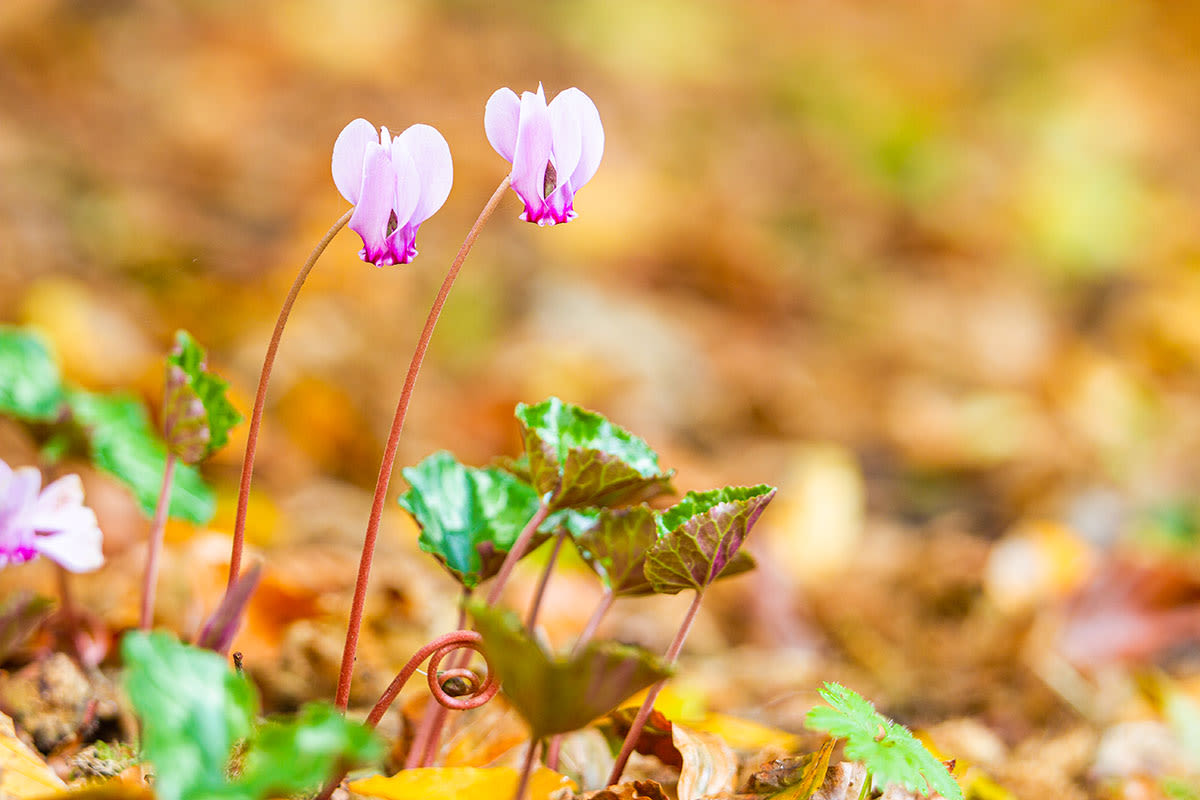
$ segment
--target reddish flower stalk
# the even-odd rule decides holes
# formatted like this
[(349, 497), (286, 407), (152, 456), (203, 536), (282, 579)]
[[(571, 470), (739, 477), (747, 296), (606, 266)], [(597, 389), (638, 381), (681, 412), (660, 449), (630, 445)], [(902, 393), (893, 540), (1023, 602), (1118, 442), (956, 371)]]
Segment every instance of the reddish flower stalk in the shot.
[[(431, 697), (427, 703), (405, 761), (404, 769), (411, 769), (420, 766), (428, 766), (434, 754), (426, 752), (433, 737), (439, 735), (447, 711), (445, 707), (438, 703), (435, 697)], [(471, 590), (463, 587), (456, 629), (464, 629), (466, 625), (466, 614), (465, 603), (470, 598)], [(462, 651), (451, 664), (455, 668), (465, 667), (470, 657), (470, 652)]]
[[(638, 712), (624, 741), (606, 785), (614, 785), (620, 780), (622, 773), (653, 707), (654, 702), (666, 681), (661, 681), (652, 687)], [(665, 659), (670, 664), (674, 663), (690, 630), (703, 597), (703, 592), (697, 591), (680, 627), (666, 654)]]
[(313, 250), (299, 271), (280, 310), (265, 356), (259, 381), (254, 405), (249, 424), (247, 441), (242, 468), (226, 592), (228, 594), (240, 572), (244, 541), (244, 533), (258, 436), (264, 409), (267, 389), (280, 341), (291, 310), (306, 279), (317, 261), (334, 237), (349, 221), (354, 212), (352, 207), (329, 229)]
[(549, 579), (566, 536), (565, 532), (558, 534), (553, 548), (539, 582), (535, 595), (528, 613), (526, 628), (532, 632), (536, 624), (537, 617), (548, 586)]
[(525, 796), (532, 774), (537, 752), (541, 742), (531, 741), (523, 765), (519, 782), (512, 800), (522, 800)]
[(507, 176), (497, 188), (473, 224), (449, 269), (438, 294), (434, 301), (415, 349), (397, 407), (379, 470), (371, 514), (367, 526), (352, 605), (334, 705), (343, 711), (347, 708), (368, 582), (379, 526), (401, 435), (414, 386), (433, 332), (455, 280), (481, 229), (500, 203), (509, 185)]
[(150, 531), (149, 546), (143, 577), (143, 584), (140, 626), (141, 630), (149, 630), (152, 623), (158, 572), (158, 562), (162, 547), (177, 457), (172, 453), (168, 453), (161, 487)]

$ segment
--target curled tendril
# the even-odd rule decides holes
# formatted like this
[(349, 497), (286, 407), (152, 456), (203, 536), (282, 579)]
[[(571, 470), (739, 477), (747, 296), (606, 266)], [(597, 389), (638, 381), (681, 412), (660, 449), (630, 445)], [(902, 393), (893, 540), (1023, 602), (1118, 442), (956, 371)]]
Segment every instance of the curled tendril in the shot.
[[(427, 680), (431, 692), (439, 704), (454, 710), (465, 710), (479, 707), (489, 701), (500, 687), (489, 664), (486, 677), (483, 681), (471, 670), (460, 667), (451, 669), (439, 675), (438, 668), (443, 658), (451, 652), (465, 648), (483, 654), (480, 635), (475, 631), (459, 630), (439, 636), (416, 652), (394, 678), (366, 719), (366, 725), (375, 727), (401, 690), (423, 661), (428, 657)], [(454, 678), (460, 679), (466, 683), (468, 691), (463, 696), (452, 696), (446, 692), (442, 685), (443, 681)]]

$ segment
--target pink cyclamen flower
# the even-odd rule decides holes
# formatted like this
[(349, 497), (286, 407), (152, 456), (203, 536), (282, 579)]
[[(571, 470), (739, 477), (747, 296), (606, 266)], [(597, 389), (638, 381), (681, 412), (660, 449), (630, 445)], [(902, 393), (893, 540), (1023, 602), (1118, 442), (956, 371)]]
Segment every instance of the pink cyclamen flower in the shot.
[(356, 207), (347, 226), (363, 239), (362, 260), (381, 266), (409, 263), (416, 257), (415, 238), (419, 226), (441, 207), (449, 194), (453, 179), (452, 159), (445, 138), (433, 127), (421, 124), (411, 126), (392, 139), (386, 127), (378, 131), (365, 119), (359, 118), (348, 124), (338, 136), (333, 149), (332, 172), (336, 187), (345, 199)]
[(14, 470), (0, 460), (0, 567), (23, 563), (43, 554), (71, 572), (87, 572), (99, 568), (104, 562), (101, 546), (102, 537), (94, 512), (83, 504), (83, 489), (78, 475), (69, 475), (54, 482), (41, 491), (41, 475), (36, 468), (24, 467)]
[(563, 90), (548, 105), (540, 83), (536, 93), (524, 92), (519, 99), (511, 89), (503, 88), (496, 91), (486, 104), (484, 121), (487, 138), (495, 150), (512, 164), (511, 185), (526, 206), (520, 218), (543, 226), (566, 222), (577, 217), (573, 207), (574, 195), (596, 172), (604, 150), (604, 133), (598, 110), (590, 98), (578, 88)]

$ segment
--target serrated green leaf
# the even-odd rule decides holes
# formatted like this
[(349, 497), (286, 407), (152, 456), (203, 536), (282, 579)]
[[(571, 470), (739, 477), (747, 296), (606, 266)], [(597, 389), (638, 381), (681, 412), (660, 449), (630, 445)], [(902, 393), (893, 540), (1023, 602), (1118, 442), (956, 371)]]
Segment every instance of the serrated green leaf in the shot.
[(606, 713), (639, 691), (671, 675), (672, 666), (644, 649), (608, 641), (592, 641), (577, 655), (570, 658), (553, 656), (529, 636), (516, 614), (471, 600), (466, 606), (481, 636), (490, 668), (495, 670), (505, 695), (530, 726), (533, 739), (578, 729)]
[(657, 593), (675, 594), (685, 589), (702, 591), (716, 579), (750, 567), (753, 563), (735, 559), (747, 535), (777, 491), (774, 487), (760, 485), (752, 487), (727, 487), (700, 493), (690, 491), (678, 504), (658, 515), (660, 537), (647, 554), (645, 574)]
[[(467, 588), (473, 588), (499, 571), (505, 556), (539, 507), (538, 497), (531, 486), (499, 468), (474, 468), (461, 465), (450, 453), (442, 451), (428, 457), (415, 467), (404, 468), (403, 473), (411, 488), (399, 498), (400, 505), (413, 515), (421, 529), (419, 546), (441, 562), (451, 574)], [(537, 533), (526, 552), (532, 552), (549, 534)]]
[(214, 373), (206, 370), (206, 353), (188, 332), (181, 330), (176, 333), (176, 345), (167, 359), (167, 377), (164, 404), (165, 433), (168, 446), (186, 463), (198, 463), (228, 442), (229, 430), (242, 421), (243, 417), (226, 397), (228, 383)]
[[(127, 395), (100, 395), (81, 390), (72, 390), (65, 395), (73, 417), (84, 431), (88, 441), (92, 461), (99, 468), (113, 475), (132, 490), (143, 512), (148, 516), (153, 514), (165, 469), (167, 454), (166, 446), (155, 432), (144, 406), (136, 399)], [(207, 522), (215, 511), (215, 500), (212, 492), (195, 469), (185, 464), (179, 464), (175, 471), (169, 512), (170, 516), (201, 524)]]
[(26, 421), (52, 421), (59, 415), (63, 402), (63, 390), (57, 363), (41, 337), (27, 330), (10, 326), (0, 326), (0, 414), (7, 414)]
[(671, 491), (670, 478), (673, 473), (660, 470), (657, 455), (644, 441), (610, 422), (601, 415), (552, 398), (535, 405), (518, 404), (515, 415), (520, 423), (532, 483), (541, 496), (549, 496), (549, 505), (554, 510), (571, 507), (618, 505), (647, 499)]
[(142, 754), (156, 766), (155, 793), (158, 800), (187, 800), (228, 795), (226, 770), (234, 743), (250, 734), (258, 704), (257, 693), (248, 680), (231, 670), (223, 658), (211, 652), (183, 644), (164, 632), (127, 632), (121, 645), (126, 671), (123, 685), (141, 722)]
[(936, 758), (903, 726), (878, 713), (870, 703), (848, 688), (836, 683), (827, 683), (817, 692), (830, 706), (811, 709), (806, 718), (806, 727), (846, 739), (845, 752), (848, 758), (862, 762), (880, 785), (897, 784), (911, 791), (927, 795), (936, 792), (948, 800), (963, 800), (961, 789), (942, 763)]
[(380, 758), (384, 749), (381, 742), (372, 730), (359, 723), (348, 720), (329, 704), (315, 703), (305, 706), (295, 718), (278, 719), (261, 724), (243, 758), (241, 774), (232, 782), (234, 788), (249, 798), (263, 798), (301, 795), (316, 789), (338, 771), (362, 766)]

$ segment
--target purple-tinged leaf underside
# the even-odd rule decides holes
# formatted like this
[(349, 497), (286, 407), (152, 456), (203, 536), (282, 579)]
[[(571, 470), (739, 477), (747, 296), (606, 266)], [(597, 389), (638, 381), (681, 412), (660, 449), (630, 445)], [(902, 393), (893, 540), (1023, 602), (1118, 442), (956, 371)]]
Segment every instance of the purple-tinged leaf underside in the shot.
[(753, 487), (728, 487), (703, 493), (689, 492), (681, 502), (659, 515), (660, 538), (648, 552), (645, 570), (646, 576), (657, 593), (674, 594), (687, 588), (702, 592), (717, 578), (729, 574), (732, 567), (741, 572), (741, 566), (735, 559), (747, 535), (776, 492), (774, 487), (761, 485)]

